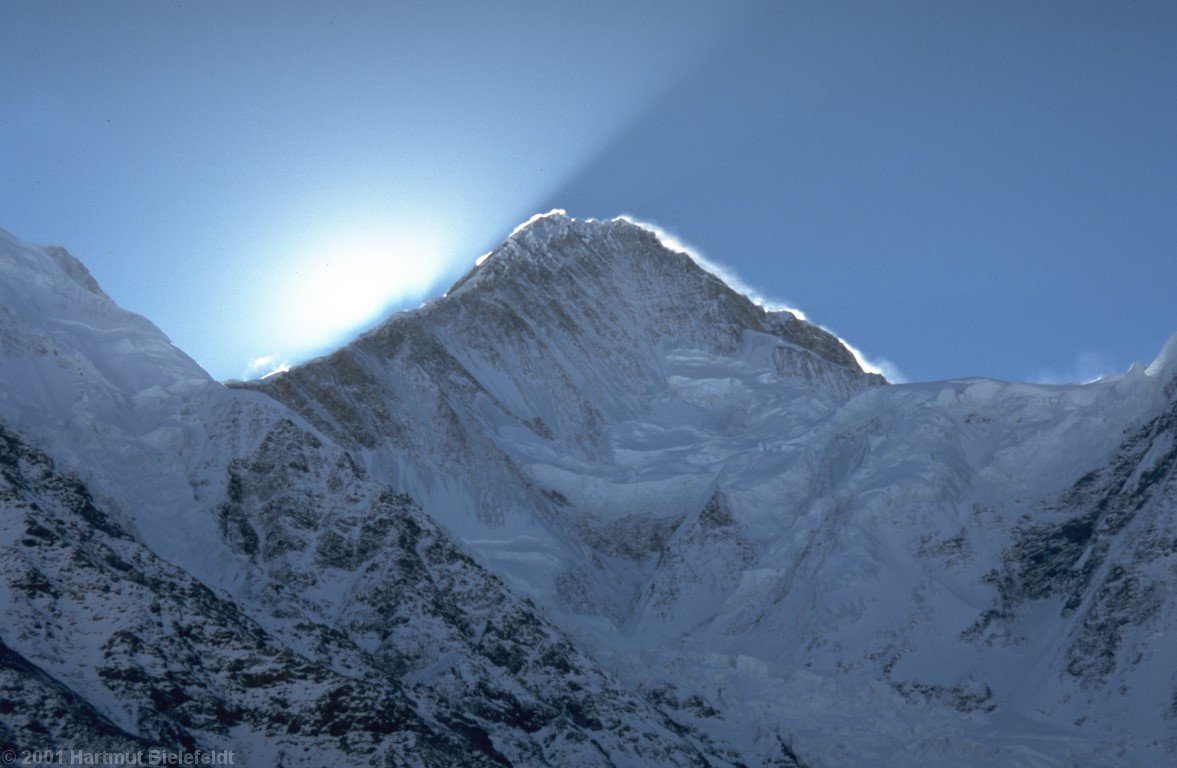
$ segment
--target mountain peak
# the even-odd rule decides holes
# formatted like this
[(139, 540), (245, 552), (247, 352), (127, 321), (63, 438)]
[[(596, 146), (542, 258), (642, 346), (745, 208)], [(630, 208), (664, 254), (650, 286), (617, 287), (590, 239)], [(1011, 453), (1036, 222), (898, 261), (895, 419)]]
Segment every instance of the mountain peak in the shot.
[(564, 209), (553, 209), (545, 213), (536, 214), (515, 228), (503, 243), (477, 260), (473, 269), (459, 280), (447, 293), (455, 293), (468, 283), (472, 284), (507, 269), (510, 262), (526, 259), (538, 259), (558, 260), (568, 251), (558, 246), (571, 237), (602, 243), (614, 238), (620, 231), (628, 229), (632, 235), (657, 239), (656, 233), (627, 219), (619, 217), (611, 220), (580, 219), (569, 216)]
[(527, 236), (541, 238), (550, 233), (561, 232), (577, 220), (568, 216), (564, 209), (553, 209), (545, 213), (537, 213), (515, 228), (507, 239)]
[(864, 371), (853, 352), (836, 336), (808, 322), (799, 312), (766, 308), (689, 251), (654, 228), (623, 216), (607, 220), (573, 218), (561, 209), (535, 215), (516, 228), (501, 245), (479, 259), (473, 269), (451, 287), (446, 299), (461, 301), (475, 300), (472, 293), (523, 309), (531, 305), (537, 312), (539, 303), (562, 305), (564, 314), (575, 306), (608, 304), (610, 318), (672, 333), (672, 325), (703, 322), (716, 328), (742, 328), (774, 335), (853, 372)]
[(0, 229), (0, 387), (6, 394), (0, 401), (0, 418), (16, 423), (38, 413), (42, 424), (54, 424), (92, 417), (124, 425), (150, 422), (147, 405), (134, 399), (147, 391), (159, 392), (209, 381), (208, 375), (148, 320), (116, 305), (81, 262), (61, 247), (29, 244)]
[(1156, 358), (1144, 371), (1147, 375), (1164, 379), (1171, 379), (1177, 372), (1177, 333), (1175, 333), (1168, 340)]
[(64, 290), (68, 286), (81, 289), (103, 299), (109, 298), (82, 262), (60, 246), (45, 246), (26, 243), (4, 229), (0, 229), (0, 267), (9, 282), (22, 281), (34, 281), (41, 284), (51, 283)]
[(528, 239), (534, 242), (543, 242), (574, 232), (587, 236), (605, 234), (619, 229), (634, 228), (658, 236), (656, 229), (649, 225), (644, 225), (624, 215), (605, 220), (592, 218), (578, 218), (568, 215), (566, 210), (556, 208), (543, 213), (537, 213), (515, 228), (507, 239)]

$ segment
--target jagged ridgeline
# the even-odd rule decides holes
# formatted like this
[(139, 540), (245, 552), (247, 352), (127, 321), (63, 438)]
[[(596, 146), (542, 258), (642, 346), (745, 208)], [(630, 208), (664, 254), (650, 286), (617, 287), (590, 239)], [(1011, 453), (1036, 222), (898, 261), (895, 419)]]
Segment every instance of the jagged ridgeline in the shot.
[(1177, 760), (1175, 444), (1177, 341), (1150, 366), (1084, 386), (1040, 386), (978, 379), (893, 386), (866, 369), (845, 343), (795, 312), (762, 307), (650, 230), (627, 220), (591, 221), (551, 213), (524, 224), (442, 297), (391, 318), (335, 353), (256, 383), (218, 384), (146, 320), (118, 308), (67, 252), (0, 238), (0, 749), (68, 748), (104, 754), (231, 750), (241, 765), (787, 766), (791, 765), (1152, 766)]

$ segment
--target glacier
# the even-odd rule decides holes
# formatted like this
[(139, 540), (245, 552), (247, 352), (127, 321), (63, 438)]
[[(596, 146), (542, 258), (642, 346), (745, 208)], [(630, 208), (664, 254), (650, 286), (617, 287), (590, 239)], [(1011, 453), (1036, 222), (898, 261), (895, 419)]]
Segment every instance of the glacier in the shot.
[(50, 707), (76, 714), (56, 725), (60, 742), (234, 747), (253, 764), (770, 765), (1155, 766), (1177, 756), (1175, 444), (1177, 417), (1177, 336), (1151, 365), (1085, 385), (1041, 385), (981, 379), (895, 384), (866, 369), (845, 343), (793, 311), (761, 306), (656, 232), (626, 219), (580, 220), (555, 211), (526, 221), (442, 296), (398, 314), (334, 353), (255, 382), (216, 383), (149, 322), (117, 307), (67, 252), (0, 236), (0, 401), (5, 613), (0, 741), (24, 744)]

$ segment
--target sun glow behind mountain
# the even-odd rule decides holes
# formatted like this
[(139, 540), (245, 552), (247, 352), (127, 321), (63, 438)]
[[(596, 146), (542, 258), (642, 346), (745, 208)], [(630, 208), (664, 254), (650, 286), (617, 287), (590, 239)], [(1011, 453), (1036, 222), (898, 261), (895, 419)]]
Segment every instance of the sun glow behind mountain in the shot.
[(405, 215), (386, 218), (384, 225), (378, 212), (369, 211), (348, 217), (339, 212), (332, 223), (325, 219), (305, 222), (301, 231), (261, 252), (258, 264), (253, 266), (254, 282), (268, 286), (255, 305), (255, 333), (270, 341), (239, 375), (244, 379), (254, 379), (278, 372), (311, 356), (325, 353), (372, 327), (398, 309), (413, 306), (432, 294), (452, 274), (455, 253), (462, 251), (461, 233), (434, 217)]
[(379, 319), (391, 304), (422, 295), (442, 276), (447, 267), (446, 249), (437, 234), (372, 233), (359, 236), (353, 236), (307, 254), (300, 259), (301, 268), (292, 274), (289, 289), (281, 294), (285, 313), (292, 321), (291, 331), (310, 345), (332, 342), (337, 337)]
[(216, 378), (248, 376), (329, 351), (396, 311), (443, 292), (446, 285), (597, 157), (636, 117), (696, 66), (754, 5), (704, 4), (689, 8), (670, 0), (638, 4), (601, 0), (589, 14), (521, 1), (482, 6), (444, 0), (427, 3), (300, 4), (277, 13), (256, 6), (234, 5), (232, 14), (197, 5), (155, 5), (117, 13), (94, 8), (65, 16), (33, 6), (7, 13), (0, 27), (0, 89), (14, 119), (0, 124), (0, 163), (11, 173), (0, 195), (6, 225), (26, 238), (69, 242), (113, 298), (154, 320)]

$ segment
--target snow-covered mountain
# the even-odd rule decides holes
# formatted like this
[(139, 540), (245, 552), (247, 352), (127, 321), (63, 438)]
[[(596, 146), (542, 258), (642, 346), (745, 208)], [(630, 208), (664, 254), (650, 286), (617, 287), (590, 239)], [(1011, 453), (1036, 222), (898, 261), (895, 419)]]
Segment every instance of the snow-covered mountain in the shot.
[[(0, 748), (133, 752), (139, 748), (233, 750), (239, 763), (251, 766), (392, 765), (563, 765), (694, 766), (738, 764), (738, 755), (683, 723), (600, 667), (537, 610), (472, 560), (408, 497), (369, 474), (354, 458), (290, 410), (262, 394), (229, 389), (211, 380), (149, 323), (114, 306), (77, 261), (60, 250), (25, 245), (6, 235), (0, 242), (2, 319), (0, 357), (0, 599), (5, 619), (0, 632)], [(779, 749), (780, 764), (794, 765), (787, 747)]]
[(1028, 385), (979, 379), (894, 386), (864, 369), (843, 342), (792, 312), (764, 309), (632, 221), (581, 221), (553, 212), (524, 224), (442, 297), (388, 321), (333, 354), (260, 382), (222, 387), (144, 320), (116, 308), (69, 254), (0, 237), (0, 499), (3, 505), (0, 741), (22, 745), (46, 728), (62, 743), (235, 748), (252, 764), (773, 765), (1160, 765), (1177, 760), (1177, 478), (1177, 337), (1151, 366), (1083, 386)]

